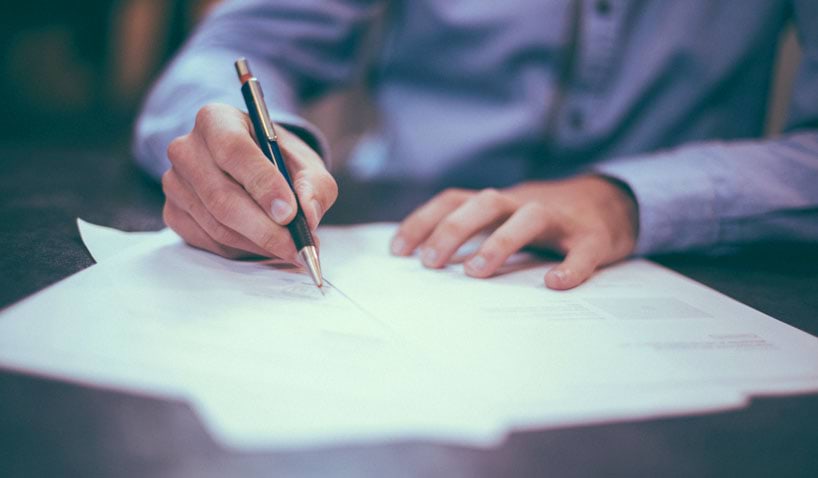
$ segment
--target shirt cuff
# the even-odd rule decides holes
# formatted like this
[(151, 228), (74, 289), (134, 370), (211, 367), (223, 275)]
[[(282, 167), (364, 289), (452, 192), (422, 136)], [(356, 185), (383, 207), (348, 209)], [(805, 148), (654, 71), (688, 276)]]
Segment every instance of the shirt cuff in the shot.
[(672, 153), (621, 159), (602, 164), (592, 168), (595, 173), (614, 178), (626, 184), (633, 193), (638, 205), (639, 229), (634, 255), (642, 255), (700, 249), (717, 243), (719, 235), (719, 224), (717, 210), (717, 180), (703, 167), (708, 158), (685, 158), (684, 164), (678, 154)]
[[(291, 111), (295, 107), (289, 104), (285, 105), (276, 98), (271, 101), (265, 97), (269, 116), (271, 121), (296, 135), (316, 152), (322, 158), (328, 170), (331, 165), (331, 157), (329, 144), (322, 132), (313, 124), (302, 117)], [(237, 97), (233, 95), (223, 97), (212, 102), (226, 103), (246, 113), (247, 107), (240, 93)], [(263, 85), (264, 91), (269, 91), (267, 85), (277, 83), (273, 74), (262, 75), (254, 71), (255, 75)], [(258, 69), (253, 65), (254, 70)]]
[[(265, 96), (265, 101), (271, 121), (282, 126), (298, 136), (320, 156), (329, 169), (331, 162), (329, 144), (325, 137), (316, 126), (297, 114), (300, 103), (292, 86), (293, 82), (284, 76), (267, 62), (260, 60), (252, 60), (252, 68), (254, 75), (262, 85)], [(242, 111), (246, 111), (247, 107), (240, 92), (239, 84), (232, 71), (230, 71), (232, 81), (231, 86), (235, 84), (235, 94), (226, 96), (220, 101), (231, 105)]]
[[(183, 58), (169, 70), (149, 97), (144, 109), (136, 124), (133, 147), (133, 153), (137, 161), (148, 174), (158, 179), (170, 166), (166, 153), (168, 145), (174, 138), (188, 133), (192, 129), (196, 114), (201, 107), (209, 103), (224, 103), (243, 111), (246, 109), (233, 69), (213, 68), (214, 64), (230, 66), (232, 55), (214, 55), (204, 58)], [(330, 150), (326, 139), (317, 127), (295, 113), (296, 101), (287, 83), (273, 70), (260, 61), (253, 63), (254, 72), (263, 84), (271, 120), (297, 135), (319, 154), (329, 169), (331, 162)], [(209, 81), (198, 81), (197, 78), (208, 72)]]

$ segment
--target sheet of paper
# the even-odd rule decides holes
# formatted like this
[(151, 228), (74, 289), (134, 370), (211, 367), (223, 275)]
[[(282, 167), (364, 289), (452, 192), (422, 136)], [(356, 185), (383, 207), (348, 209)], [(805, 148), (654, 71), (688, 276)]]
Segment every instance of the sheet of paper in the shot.
[(322, 229), (322, 262), (331, 287), (321, 296), (300, 271), (269, 263), (229, 261), (186, 247), (169, 231), (133, 236), (82, 223), (83, 240), (100, 263), (0, 314), (0, 366), (94, 384), (187, 399), (194, 405), (215, 437), (229, 446), (242, 448), (303, 446), (365, 440), (434, 439), (486, 445), (497, 442), (507, 430), (702, 412), (743, 405), (751, 394), (818, 391), (818, 340), (650, 262), (632, 261), (600, 272), (586, 285), (568, 293), (545, 290), (541, 279), (549, 266), (520, 256), (505, 275), (483, 281), (466, 278), (457, 264), (442, 271), (426, 271), (416, 260), (391, 257), (386, 250), (394, 224)]
[[(452, 362), (462, 357), (465, 366), (493, 351), (491, 363), (503, 371), (537, 372), (560, 383), (624, 384), (699, 381), (763, 382), (768, 390), (775, 391), (775, 382), (804, 379), (811, 384), (818, 375), (816, 339), (684, 277), (648, 261), (635, 260), (603, 270), (582, 287), (564, 293), (545, 289), (542, 279), (549, 265), (533, 263), (528, 267), (519, 264), (513, 272), (485, 281), (467, 278), (457, 264), (442, 271), (426, 271), (415, 258), (391, 258), (384, 250), (393, 231), (390, 226), (355, 230), (361, 236), (346, 244), (331, 234), (324, 241), (326, 269), (336, 285), (352, 297), (366, 298), (366, 306), (374, 315), (388, 317), (390, 325), (401, 334)], [(361, 249), (383, 252), (351, 258), (332, 248), (347, 249), (354, 243)], [(535, 369), (527, 365), (546, 362)], [(522, 378), (520, 387), (532, 382)], [(505, 395), (508, 388), (496, 387)]]
[(77, 225), (82, 240), (90, 254), (97, 263), (112, 258), (133, 247), (148, 241), (175, 242), (178, 238), (169, 227), (160, 231), (142, 232), (126, 232), (116, 229), (93, 224), (78, 218)]
[[(229, 446), (252, 445), (244, 428), (253, 424), (263, 412), (276, 431), (265, 435), (265, 445), (291, 446), (355, 440), (378, 440), (398, 437), (466, 440), (475, 444), (497, 440), (499, 431), (490, 423), (464, 409), (439, 421), (433, 413), (440, 403), (451, 401), (446, 395), (432, 401), (412, 403), (415, 390), (435, 390), (434, 377), (427, 377), (409, 347), (383, 323), (328, 284), (320, 293), (302, 271), (281, 263), (229, 261), (185, 246), (178, 238), (163, 232), (140, 236), (133, 244), (119, 236), (120, 254), (95, 254), (102, 262), (15, 306), (0, 316), (0, 364), (5, 367), (148, 394), (189, 399), (217, 438)], [(97, 232), (112, 237), (111, 231), (85, 225), (84, 236)]]

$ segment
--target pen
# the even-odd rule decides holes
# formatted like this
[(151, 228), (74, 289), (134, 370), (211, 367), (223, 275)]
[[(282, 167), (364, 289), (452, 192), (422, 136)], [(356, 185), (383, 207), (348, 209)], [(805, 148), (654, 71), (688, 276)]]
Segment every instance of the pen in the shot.
[(297, 207), (295, 217), (287, 226), (295, 244), (299, 256), (304, 264), (317, 287), (322, 288), (323, 282), (317, 250), (292, 182), (279, 147), (277, 134), (268, 112), (263, 96), (261, 85), (253, 75), (245, 58), (240, 58), (234, 64), (242, 86), (241, 90), (254, 128), (257, 141), (263, 153), (284, 177), (295, 197)]

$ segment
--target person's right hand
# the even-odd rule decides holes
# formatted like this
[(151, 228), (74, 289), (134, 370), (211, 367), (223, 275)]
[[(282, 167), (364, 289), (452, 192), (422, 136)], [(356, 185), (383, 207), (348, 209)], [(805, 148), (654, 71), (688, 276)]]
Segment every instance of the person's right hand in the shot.
[[(231, 106), (211, 103), (198, 111), (193, 131), (170, 142), (167, 153), (172, 167), (161, 178), (166, 200), (163, 212), (164, 221), (190, 245), (230, 258), (252, 255), (275, 257), (294, 262), (298, 259), (294, 244), (286, 226), (295, 217), (296, 201), (287, 183), (277, 169), (263, 154), (255, 141), (252, 125), (247, 114)], [(314, 231), (324, 214), (337, 199), (337, 186), (318, 154), (294, 134), (278, 125), (279, 144), (309, 227)]]

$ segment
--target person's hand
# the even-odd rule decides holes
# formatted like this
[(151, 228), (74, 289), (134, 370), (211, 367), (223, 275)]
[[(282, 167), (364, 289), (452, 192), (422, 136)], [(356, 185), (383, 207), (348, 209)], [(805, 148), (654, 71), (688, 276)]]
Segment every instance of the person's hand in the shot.
[[(230, 258), (252, 255), (280, 258), (296, 262), (297, 252), (286, 226), (295, 216), (296, 207), (295, 199), (285, 179), (264, 155), (254, 140), (251, 122), (246, 114), (228, 105), (212, 104), (204, 107), (198, 112), (193, 130), (188, 134), (177, 138), (169, 145), (167, 153), (172, 167), (161, 178), (166, 200), (163, 212), (164, 221), (190, 245)], [(317, 154), (296, 135), (279, 126), (277, 130), (281, 149), (308, 224), (313, 231), (337, 197), (337, 185)]]
[(599, 176), (583, 176), (563, 181), (526, 183), (504, 190), (487, 189), (480, 191), (453, 189), (444, 191), (416, 210), (402, 222), (391, 244), (393, 254), (407, 256), (419, 248), (421, 262), (429, 268), (440, 268), (446, 265), (460, 246), (477, 234), (487, 230), (493, 231), (464, 265), (464, 270), (470, 277), (485, 278), (493, 275), (511, 254), (527, 246), (555, 251), (564, 255), (564, 260), (545, 275), (545, 284), (551, 289), (570, 289), (584, 282), (599, 267), (625, 258), (633, 252), (638, 231), (637, 203), (625, 186)]

